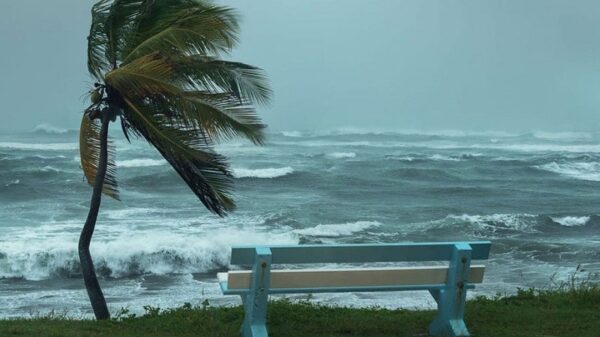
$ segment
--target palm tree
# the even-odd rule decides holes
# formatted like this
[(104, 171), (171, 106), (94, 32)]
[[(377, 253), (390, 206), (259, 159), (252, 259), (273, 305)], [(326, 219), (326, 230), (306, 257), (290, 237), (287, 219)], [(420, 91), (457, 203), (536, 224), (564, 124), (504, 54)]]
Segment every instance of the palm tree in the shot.
[(88, 183), (94, 187), (89, 213), (81, 233), (78, 249), (84, 281), (96, 319), (110, 319), (105, 299), (98, 282), (89, 249), (97, 218), (102, 194), (119, 199), (113, 154), (115, 149), (108, 137), (109, 124), (118, 119), (123, 132), (129, 142), (131, 137), (142, 138), (154, 146), (186, 183), (208, 210), (222, 217), (235, 208), (230, 192), (232, 185), (232, 175), (225, 158), (212, 150), (216, 142), (236, 136), (244, 137), (256, 144), (263, 144), (265, 126), (256, 115), (254, 106), (268, 101), (271, 92), (261, 69), (241, 63), (225, 61), (220, 58), (232, 50), (238, 39), (238, 17), (232, 9), (199, 0), (100, 0), (92, 7), (92, 22), (88, 42), (88, 70), (95, 80), (94, 88), (90, 92), (92, 104), (85, 110), (80, 129), (80, 145), (81, 165)]

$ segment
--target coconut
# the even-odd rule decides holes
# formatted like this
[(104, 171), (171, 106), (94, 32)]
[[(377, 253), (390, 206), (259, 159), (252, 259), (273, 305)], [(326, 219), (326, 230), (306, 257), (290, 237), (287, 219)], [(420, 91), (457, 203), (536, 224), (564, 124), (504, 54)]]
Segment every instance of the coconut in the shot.
[(102, 95), (99, 90), (94, 90), (91, 94), (91, 101), (94, 105), (95, 104), (99, 103), (102, 98)]

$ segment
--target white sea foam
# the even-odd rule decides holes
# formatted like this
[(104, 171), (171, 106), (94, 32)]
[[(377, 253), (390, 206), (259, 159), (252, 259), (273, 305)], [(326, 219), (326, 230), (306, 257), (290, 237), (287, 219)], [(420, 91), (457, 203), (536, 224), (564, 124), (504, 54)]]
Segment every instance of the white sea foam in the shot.
[(453, 138), (474, 137), (496, 137), (501, 138), (518, 136), (515, 134), (502, 131), (496, 131), (492, 130), (484, 131), (445, 130), (421, 130), (409, 129), (401, 130), (395, 129), (373, 128), (345, 127), (333, 128), (335, 129), (317, 131), (311, 134), (319, 136), (352, 135), (404, 135), (427, 136), (436, 136)]
[(419, 155), (411, 155), (401, 156), (391, 155), (387, 158), (394, 160), (412, 162), (416, 160), (420, 160), (443, 161), (460, 161), (464, 158), (468, 158), (468, 155), (463, 156), (459, 157), (449, 156), (438, 154), (425, 156)]
[(546, 140), (584, 140), (591, 139), (592, 135), (587, 132), (567, 132), (569, 131), (561, 132), (553, 132), (539, 131), (535, 131), (532, 135), (536, 138)]
[(340, 224), (320, 224), (314, 227), (295, 230), (294, 229), (294, 233), (302, 235), (310, 236), (329, 237), (334, 237), (347, 236), (357, 232), (360, 232), (370, 228), (375, 227), (381, 226), (381, 223), (374, 221), (357, 221), (355, 222), (346, 223)]
[(291, 137), (295, 138), (302, 137), (303, 133), (299, 131), (282, 131), (281, 134), (286, 137)]
[(325, 156), (329, 157), (327, 158), (338, 159), (354, 158), (356, 157), (356, 153), (352, 152), (332, 152), (334, 153), (329, 153)]
[(274, 168), (248, 169), (246, 168), (234, 168), (233, 173), (236, 178), (275, 178), (284, 176), (293, 173), (294, 169), (292, 167), (286, 166), (288, 167)]
[[(207, 230), (198, 229), (191, 233), (166, 229), (147, 231), (117, 231), (108, 237), (104, 236), (96, 237), (91, 247), (91, 252), (98, 271), (112, 277), (117, 277), (150, 273), (156, 275), (205, 272), (228, 265), (231, 246), (243, 244), (298, 244), (298, 238), (288, 231), (272, 232), (259, 231), (255, 228), (238, 229), (222, 228)], [(36, 233), (25, 233), (6, 241), (0, 241), (0, 278), (23, 278), (31, 280), (39, 280), (51, 278), (57, 275), (68, 275), (79, 272), (77, 248), (77, 232), (46, 233), (42, 237), (37, 229)]]
[(566, 216), (564, 217), (552, 217), (551, 219), (555, 222), (563, 226), (571, 227), (576, 226), (584, 226), (590, 219), (590, 217), (588, 216), (577, 217), (573, 216)]
[(110, 210), (104, 211), (109, 219), (118, 220), (128, 220), (135, 216), (142, 215), (146, 215), (157, 212), (157, 209), (149, 208), (138, 208), (134, 207), (132, 208), (127, 208), (114, 210)]
[(319, 139), (309, 140), (302, 139), (297, 141), (274, 141), (272, 144), (292, 146), (319, 147), (349, 147), (402, 148), (419, 148), (443, 150), (494, 150), (529, 153), (534, 152), (538, 153), (551, 152), (580, 153), (600, 153), (600, 144), (551, 144), (547, 143), (533, 144), (509, 143), (478, 143), (474, 144), (470, 143), (454, 141), (441, 140), (422, 142), (386, 141), (373, 141), (361, 140), (357, 141), (335, 140), (328, 139), (324, 140)]
[(40, 150), (59, 151), (63, 151), (78, 150), (78, 143), (46, 143), (42, 144), (36, 143), (30, 143), (8, 142), (0, 142), (0, 148), (5, 148), (21, 150)]
[(10, 183), (5, 184), (5, 187), (8, 187), (14, 185), (20, 184), (20, 180), (19, 179), (15, 179), (15, 180), (8, 182)]
[(547, 164), (541, 165), (536, 167), (543, 170), (559, 174), (568, 177), (581, 180), (594, 181), (600, 181), (600, 162), (578, 162), (562, 163), (552, 162)]
[(466, 222), (479, 229), (484, 230), (490, 233), (494, 233), (501, 229), (505, 229), (514, 230), (520, 232), (534, 232), (536, 231), (533, 225), (537, 216), (530, 214), (503, 214), (475, 215), (464, 214), (460, 215), (450, 215), (442, 220), (436, 221), (437, 224), (441, 226), (450, 226), (461, 225)]
[(41, 124), (36, 126), (33, 130), (33, 132), (39, 133), (54, 134), (64, 134), (68, 132), (69, 132), (69, 130), (60, 128), (47, 124)]
[(60, 172), (60, 169), (54, 167), (47, 165), (49, 166), (46, 166), (42, 168), (41, 169), (42, 172)]
[(460, 159), (459, 158), (442, 155), (438, 154), (431, 155), (428, 159), (436, 161), (460, 161)]
[(64, 159), (67, 158), (63, 155), (53, 156), (35, 155), (32, 157), (39, 159), (45, 160), (52, 159)]
[(127, 160), (117, 161), (117, 167), (129, 168), (140, 167), (148, 167), (161, 166), (167, 164), (166, 160), (158, 159), (143, 158), (139, 158), (137, 159), (133, 159)]
[[(466, 146), (475, 149), (488, 149), (512, 151), (525, 152), (560, 152), (583, 153), (596, 153), (600, 152), (600, 145), (596, 144), (563, 145), (561, 144), (473, 144), (475, 145)], [(449, 149), (456, 148), (465, 147), (465, 146), (454, 145), (445, 146)]]

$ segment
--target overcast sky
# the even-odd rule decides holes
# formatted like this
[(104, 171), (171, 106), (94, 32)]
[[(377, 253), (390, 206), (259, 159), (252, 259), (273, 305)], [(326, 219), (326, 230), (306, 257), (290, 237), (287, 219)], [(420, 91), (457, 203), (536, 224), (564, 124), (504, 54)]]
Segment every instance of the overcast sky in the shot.
[[(254, 0), (222, 0), (221, 3), (237, 8), (242, 16), (242, 43), (233, 55), (235, 59), (265, 68), (271, 78), (275, 96), (271, 106), (260, 111), (273, 130), (325, 129), (350, 126), (391, 130), (440, 129), (526, 131), (600, 130), (600, 1), (534, 0), (511, 1), (389, 0)], [(27, 130), (43, 123), (65, 128), (77, 128), (85, 103), (81, 98), (91, 84), (86, 67), (86, 38), (89, 27), (91, 0), (20, 0), (3, 2), (0, 21), (0, 130)]]

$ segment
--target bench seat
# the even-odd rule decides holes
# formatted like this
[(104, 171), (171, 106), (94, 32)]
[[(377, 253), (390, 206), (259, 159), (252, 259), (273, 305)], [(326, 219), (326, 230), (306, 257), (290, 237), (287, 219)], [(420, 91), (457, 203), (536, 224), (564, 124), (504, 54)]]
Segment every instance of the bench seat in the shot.
[[(310, 269), (288, 270), (272, 270), (269, 291), (273, 294), (298, 293), (336, 292), (358, 292), (408, 290), (443, 289), (446, 285), (449, 266), (416, 266), (418, 267), (342, 269)], [(224, 295), (241, 295), (250, 291), (252, 271), (248, 270), (241, 270), (224, 273), (218, 273), (218, 281)], [(469, 271), (468, 288), (474, 288), (473, 283), (482, 283), (485, 265), (472, 265)]]

